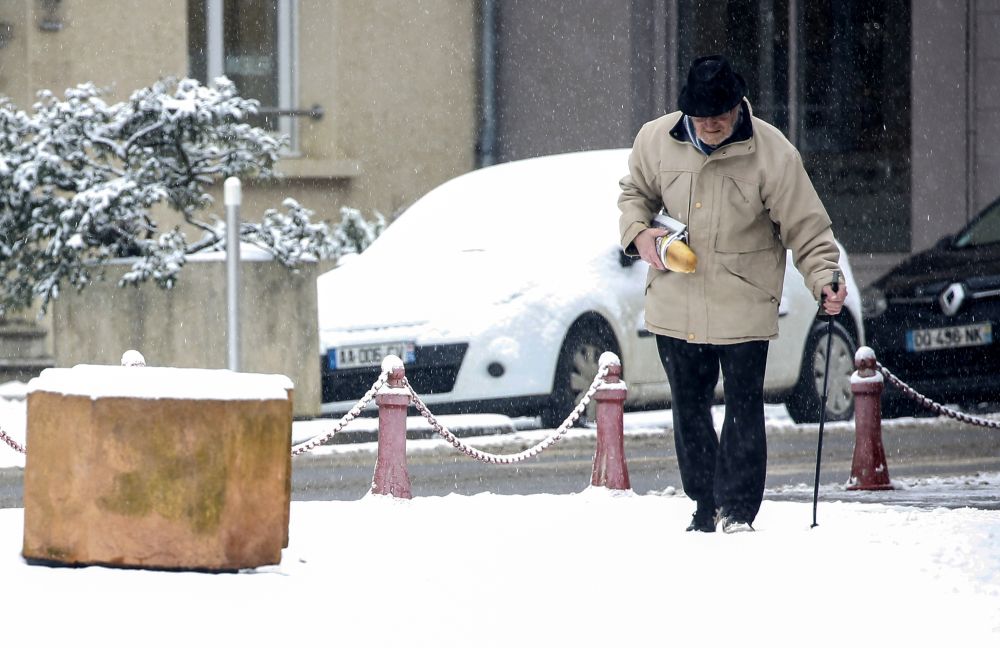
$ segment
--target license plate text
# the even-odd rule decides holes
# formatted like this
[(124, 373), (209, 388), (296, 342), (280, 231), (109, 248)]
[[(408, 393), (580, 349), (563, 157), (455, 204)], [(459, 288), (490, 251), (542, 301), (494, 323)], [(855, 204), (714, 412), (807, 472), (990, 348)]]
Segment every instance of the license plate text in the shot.
[(987, 345), (993, 343), (991, 322), (976, 324), (928, 329), (911, 330), (906, 332), (906, 347), (908, 351), (915, 352), (940, 349)]
[(405, 364), (415, 361), (415, 344), (411, 342), (398, 342), (367, 345), (362, 345), (332, 348), (328, 352), (328, 364), (330, 369), (345, 369), (361, 367), (375, 367), (380, 366), (384, 358), (389, 355), (394, 355), (400, 358)]

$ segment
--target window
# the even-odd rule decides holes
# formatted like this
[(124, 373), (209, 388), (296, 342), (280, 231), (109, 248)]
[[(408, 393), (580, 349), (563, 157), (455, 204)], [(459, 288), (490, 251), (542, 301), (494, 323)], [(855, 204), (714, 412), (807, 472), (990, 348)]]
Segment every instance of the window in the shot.
[(724, 53), (747, 81), (749, 99), (756, 115), (780, 128), (799, 148), (810, 176), (833, 221), (837, 237), (850, 252), (909, 252), (911, 235), (910, 104), (910, 1), (904, 0), (678, 0), (678, 78), (683, 85), (691, 60), (700, 55)]
[(996, 201), (984, 211), (984, 214), (976, 219), (963, 231), (957, 236), (954, 242), (954, 247), (961, 248), (1000, 244), (1000, 201)]
[(297, 93), (296, 64), (297, 0), (188, 0), (189, 50), (190, 75), (206, 84), (219, 76), (226, 76), (234, 83), (242, 96), (257, 99), (262, 111), (252, 120), (253, 124), (289, 136), (291, 152), (298, 151), (298, 135), (294, 118), (280, 112), (295, 109)]
[(911, 246), (910, 85), (910, 2), (906, 0), (815, 0), (802, 3), (799, 17), (801, 64), (798, 94), (800, 122), (798, 145), (810, 174), (834, 221), (836, 235), (849, 250), (879, 253), (909, 251)]

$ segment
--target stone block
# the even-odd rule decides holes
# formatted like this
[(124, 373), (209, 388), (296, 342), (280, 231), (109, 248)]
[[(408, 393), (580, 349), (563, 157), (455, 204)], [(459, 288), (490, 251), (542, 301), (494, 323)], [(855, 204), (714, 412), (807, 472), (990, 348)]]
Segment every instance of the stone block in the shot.
[(140, 367), (78, 366), (71, 369), (48, 369), (28, 384), (27, 423), (27, 453), (24, 480), (24, 556), (27, 561), (67, 565), (102, 565), (169, 569), (232, 570), (280, 563), (282, 547), (287, 546), (291, 481), (291, 382), (286, 376), (238, 373), (217, 370)]

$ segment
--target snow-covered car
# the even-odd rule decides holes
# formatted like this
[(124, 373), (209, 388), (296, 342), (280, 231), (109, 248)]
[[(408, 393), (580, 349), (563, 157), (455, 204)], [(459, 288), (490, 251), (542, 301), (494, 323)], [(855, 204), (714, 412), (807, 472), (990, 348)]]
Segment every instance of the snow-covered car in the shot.
[[(511, 162), (473, 171), (442, 184), (415, 202), (363, 253), (318, 278), (323, 412), (334, 415), (350, 409), (375, 381), (384, 355), (395, 354), (404, 360), (408, 380), (434, 413), (493, 412), (540, 417), (546, 428), (562, 422), (593, 380), (602, 351), (613, 351), (620, 356), (628, 392), (627, 409), (669, 406), (670, 393), (653, 338), (645, 329), (643, 312), (645, 263), (630, 261), (620, 252), (617, 203), (619, 179), (627, 173), (627, 148), (562, 154)], [(768, 401), (784, 403), (796, 421), (819, 420), (825, 366), (827, 318), (817, 318), (817, 305), (789, 258), (779, 313), (779, 338), (770, 344), (765, 385)], [(855, 350), (863, 341), (859, 295), (846, 255), (841, 253), (850, 296), (833, 329), (827, 420), (845, 420), (854, 412), (849, 383)]]

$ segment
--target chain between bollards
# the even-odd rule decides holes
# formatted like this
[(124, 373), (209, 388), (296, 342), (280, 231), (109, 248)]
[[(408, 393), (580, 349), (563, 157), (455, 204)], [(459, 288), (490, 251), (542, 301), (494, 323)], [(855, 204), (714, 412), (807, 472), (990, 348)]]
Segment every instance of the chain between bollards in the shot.
[(908, 397), (916, 401), (926, 408), (938, 414), (947, 416), (965, 423), (995, 429), (1000, 429), (1000, 421), (975, 417), (965, 413), (951, 409), (921, 394), (897, 377), (880, 363), (876, 362), (876, 367), (893, 385), (901, 390)]
[(26, 448), (20, 444), (15, 440), (9, 436), (0, 428), (0, 440), (3, 441), (15, 451), (21, 454), (26, 454)]
[[(592, 485), (622, 490), (629, 490), (621, 438), (623, 428), (621, 415), (626, 386), (620, 380), (620, 360), (611, 352), (602, 355), (599, 369), (590, 387), (563, 423), (552, 434), (536, 445), (519, 453), (503, 455), (488, 453), (464, 443), (437, 420), (406, 378), (402, 361), (394, 356), (388, 356), (383, 362), (383, 369), (391, 370), (387, 385), (376, 397), (379, 407), (379, 433), (378, 456), (370, 494), (408, 499), (412, 496), (408, 471), (406, 465), (406, 408), (412, 405), (428, 420), (434, 431), (471, 458), (489, 464), (513, 464), (536, 456), (562, 438), (595, 397), (598, 402), (598, 449), (595, 453), (595, 467)], [(602, 434), (601, 420), (615, 428)], [(617, 429), (617, 444), (614, 438)]]
[(529, 459), (542, 452), (565, 436), (568, 431), (580, 417), (603, 382), (609, 371), (609, 366), (603, 366), (599, 370), (585, 395), (554, 433), (534, 446), (519, 453), (503, 455), (493, 454), (477, 449), (462, 442), (449, 430), (438, 421), (419, 397), (407, 380), (403, 378), (403, 385), (409, 390), (415, 406), (421, 414), (430, 424), (433, 430), (466, 455), (481, 462), (497, 464), (511, 464)]
[(389, 377), (390, 371), (383, 369), (377, 380), (352, 409), (343, 416), (331, 431), (314, 437), (308, 441), (293, 447), (290, 455), (295, 456), (308, 452), (331, 439), (359, 415), (386, 383)]

